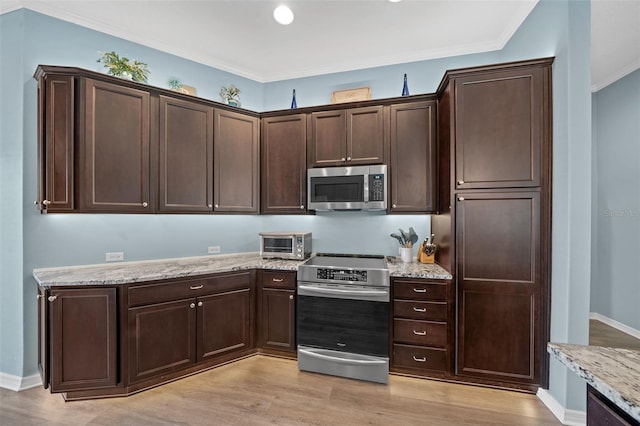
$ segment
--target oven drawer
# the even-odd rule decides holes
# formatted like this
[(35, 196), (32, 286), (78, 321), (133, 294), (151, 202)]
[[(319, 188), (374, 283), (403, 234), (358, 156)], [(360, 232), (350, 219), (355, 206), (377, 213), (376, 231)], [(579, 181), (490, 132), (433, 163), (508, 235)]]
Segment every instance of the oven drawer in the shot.
[(296, 287), (296, 272), (274, 271), (262, 271), (262, 280), (261, 282), (263, 287), (289, 289), (294, 290)]
[(421, 320), (426, 320), (447, 321), (447, 302), (429, 302), (400, 300), (394, 300), (394, 316), (398, 317)]
[(412, 281), (398, 280), (396, 279), (393, 286), (394, 298), (403, 299), (424, 300), (447, 301), (447, 283), (430, 283), (418, 281)]
[(443, 371), (447, 370), (447, 349), (430, 348), (397, 344), (393, 344), (393, 363), (394, 367), (434, 370)]
[(447, 341), (447, 324), (440, 322), (410, 320), (394, 318), (394, 342), (426, 346), (446, 347)]

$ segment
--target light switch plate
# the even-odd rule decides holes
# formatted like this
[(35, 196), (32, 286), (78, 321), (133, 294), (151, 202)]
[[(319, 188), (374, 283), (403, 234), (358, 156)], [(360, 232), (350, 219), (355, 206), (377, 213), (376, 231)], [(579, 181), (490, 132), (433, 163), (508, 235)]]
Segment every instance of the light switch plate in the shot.
[(216, 254), (221, 252), (221, 250), (220, 246), (209, 246), (208, 249), (208, 254)]
[(124, 260), (124, 252), (107, 252), (106, 255), (105, 259), (107, 262), (122, 261)]

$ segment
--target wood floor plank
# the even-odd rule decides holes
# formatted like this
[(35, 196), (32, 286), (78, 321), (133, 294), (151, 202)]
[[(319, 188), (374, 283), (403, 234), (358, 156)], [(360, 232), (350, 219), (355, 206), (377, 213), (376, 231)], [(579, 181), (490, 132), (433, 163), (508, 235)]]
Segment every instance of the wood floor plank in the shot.
[(298, 371), (296, 361), (264, 356), (255, 356), (127, 397), (65, 403), (60, 395), (53, 395), (40, 387), (17, 393), (0, 388), (0, 422), (2, 426), (25, 425), (281, 425), (290, 426), (327, 425), (541, 425), (556, 425), (560, 424), (535, 395), (391, 375), (389, 385), (385, 385)]

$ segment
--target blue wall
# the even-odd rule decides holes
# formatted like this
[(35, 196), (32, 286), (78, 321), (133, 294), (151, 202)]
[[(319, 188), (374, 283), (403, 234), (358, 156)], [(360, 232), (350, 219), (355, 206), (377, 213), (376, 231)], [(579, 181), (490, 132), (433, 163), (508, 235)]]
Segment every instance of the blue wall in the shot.
[(640, 298), (640, 193), (638, 187), (640, 180), (640, 69), (594, 94), (594, 142), (597, 181), (594, 213), (597, 232), (594, 239), (594, 271), (591, 286), (591, 310), (640, 331), (640, 312), (637, 305)]
[[(177, 76), (186, 84), (197, 86), (199, 96), (215, 99), (220, 86), (233, 82), (243, 89), (241, 97), (244, 107), (257, 110), (283, 109), (289, 106), (293, 87), (297, 90), (299, 106), (328, 103), (332, 90), (362, 86), (371, 86), (374, 99), (400, 94), (403, 73), (408, 73), (411, 94), (433, 92), (446, 69), (554, 55), (554, 171), (552, 340), (586, 343), (589, 305), (589, 274), (580, 273), (584, 254), (589, 252), (590, 217), (583, 212), (590, 211), (590, 197), (584, 197), (580, 185), (590, 186), (590, 161), (582, 162), (590, 151), (589, 59), (590, 6), (588, 2), (541, 1), (502, 51), (456, 57), (272, 83), (263, 85), (138, 45), (22, 9), (0, 16), (2, 35), (2, 135), (2, 187), (0, 211), (2, 218), (0, 305), (2, 316), (0, 343), (0, 371), (17, 376), (27, 376), (36, 373), (35, 285), (30, 271), (36, 267), (103, 262), (105, 251), (124, 251), (127, 260), (206, 254), (207, 245), (221, 245), (224, 252), (257, 251), (257, 231), (265, 229), (308, 229), (314, 233), (314, 249), (321, 251), (344, 251), (395, 254), (398, 246), (387, 235), (399, 227), (413, 226), (421, 237), (429, 232), (429, 216), (395, 216), (337, 213), (306, 217), (248, 216), (226, 216), (40, 215), (32, 205), (36, 195), (36, 82), (30, 77), (38, 64), (70, 65), (99, 70), (95, 60), (101, 51), (113, 50), (148, 63), (151, 70), (150, 84), (164, 86), (169, 76)], [(583, 408), (584, 386), (572, 383), (565, 369), (553, 364), (550, 393), (562, 404)]]

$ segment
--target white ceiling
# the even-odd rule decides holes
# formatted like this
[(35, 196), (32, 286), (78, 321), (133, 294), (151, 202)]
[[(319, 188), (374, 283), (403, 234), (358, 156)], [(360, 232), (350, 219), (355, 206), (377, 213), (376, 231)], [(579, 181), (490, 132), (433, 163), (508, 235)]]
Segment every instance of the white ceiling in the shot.
[[(501, 49), (534, 7), (538, 0), (406, 0), (395, 3), (383, 0), (127, 0), (0, 0), (0, 13), (23, 7), (151, 47), (261, 82), (265, 82)], [(592, 3), (592, 83), (595, 91), (640, 67), (640, 0), (597, 0)], [(289, 4), (295, 15), (295, 21), (289, 26), (278, 25), (272, 18), (272, 10), (281, 3)]]

